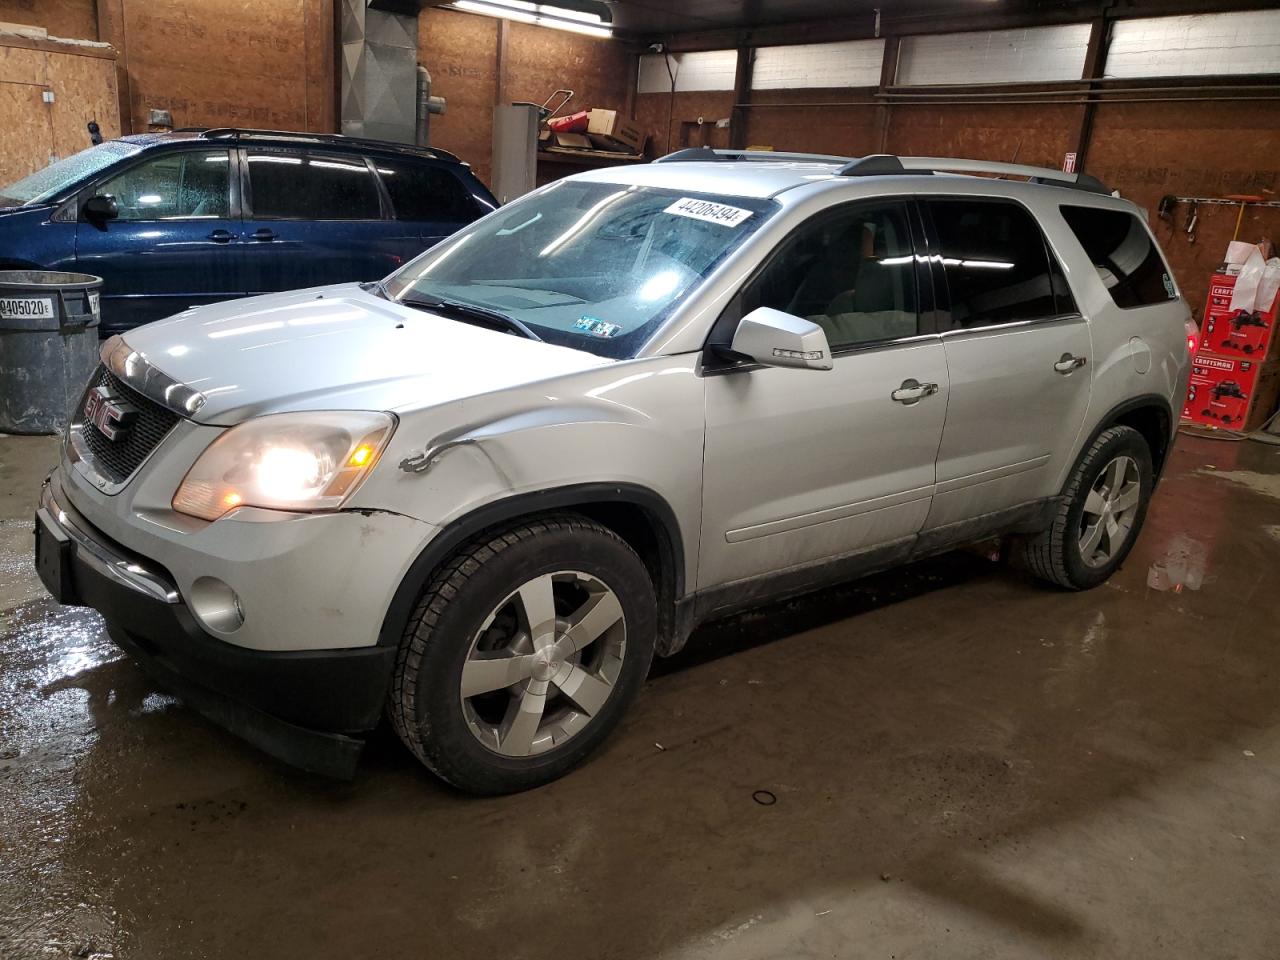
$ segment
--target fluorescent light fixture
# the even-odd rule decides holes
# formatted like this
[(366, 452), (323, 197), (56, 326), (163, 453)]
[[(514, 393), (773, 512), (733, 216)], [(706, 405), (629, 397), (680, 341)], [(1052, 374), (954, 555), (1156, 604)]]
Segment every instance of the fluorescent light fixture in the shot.
[[(522, 0), (454, 0), (447, 8), (517, 21), (602, 38), (610, 38), (612, 34), (605, 18), (598, 13), (553, 4), (526, 2)], [(601, 5), (601, 9), (608, 10)]]

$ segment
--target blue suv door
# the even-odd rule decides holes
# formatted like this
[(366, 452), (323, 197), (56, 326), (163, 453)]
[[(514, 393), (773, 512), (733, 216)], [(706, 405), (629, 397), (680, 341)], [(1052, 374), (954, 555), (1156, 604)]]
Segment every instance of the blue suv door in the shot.
[(382, 278), (398, 267), (404, 259), (373, 171), (363, 156), (262, 146), (242, 148), (244, 167), (244, 249), (250, 293), (262, 293), (347, 281), (368, 281)]
[(483, 208), (448, 166), (424, 160), (376, 157), (371, 159), (386, 191), (398, 229), (394, 233), (402, 256), (407, 261), (476, 219), (488, 210)]
[(116, 199), (118, 217), (93, 221), (82, 214), (76, 229), (76, 258), (79, 270), (103, 277), (102, 333), (116, 332), (174, 314), (189, 307), (244, 295), (241, 260), (240, 221), (233, 203), (232, 153), (225, 149), (179, 149), (147, 154), (132, 166), (98, 184), (89, 195), (110, 195)]

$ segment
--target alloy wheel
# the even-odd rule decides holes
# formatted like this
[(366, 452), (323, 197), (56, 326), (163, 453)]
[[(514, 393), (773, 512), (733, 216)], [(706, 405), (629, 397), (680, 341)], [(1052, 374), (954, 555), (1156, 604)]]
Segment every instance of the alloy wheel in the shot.
[(1126, 454), (1113, 459), (1097, 476), (1083, 506), (1079, 543), (1082, 558), (1087, 565), (1095, 568), (1104, 566), (1116, 556), (1131, 534), (1141, 500), (1141, 474), (1137, 462)]
[(490, 611), (472, 642), (460, 676), (462, 710), (471, 733), (489, 750), (506, 757), (529, 757), (557, 748), (584, 730), (605, 706), (615, 689), (626, 652), (626, 625), (621, 605), (615, 593), (597, 577), (578, 571), (562, 571), (538, 576), (521, 586)]

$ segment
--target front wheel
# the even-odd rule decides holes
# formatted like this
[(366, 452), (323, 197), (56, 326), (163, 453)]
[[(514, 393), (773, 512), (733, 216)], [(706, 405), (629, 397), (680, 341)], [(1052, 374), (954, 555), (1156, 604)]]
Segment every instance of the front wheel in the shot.
[(509, 793), (537, 786), (562, 776), (579, 763), (611, 732), (644, 681), (654, 652), (657, 601), (645, 565), (626, 543), (607, 529), (582, 517), (565, 514), (490, 533), (461, 548), (433, 577), (422, 595), (401, 643), (387, 710), (394, 727), (408, 748), (438, 776), (462, 790), (485, 794)]
[(1103, 431), (1077, 463), (1066, 485), (1062, 505), (1048, 529), (1015, 543), (1015, 556), (1037, 577), (1070, 589), (1089, 589), (1107, 580), (1129, 554), (1144, 521), (1154, 483), (1154, 472), (1149, 446), (1141, 434), (1128, 426), (1116, 426)]

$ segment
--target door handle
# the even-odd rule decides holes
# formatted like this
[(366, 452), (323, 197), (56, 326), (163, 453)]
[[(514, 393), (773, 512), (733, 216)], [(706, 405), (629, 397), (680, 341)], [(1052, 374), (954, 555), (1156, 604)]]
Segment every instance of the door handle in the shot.
[(263, 227), (256, 230), (252, 235), (252, 239), (259, 241), (270, 241), (276, 239), (277, 235), (272, 229)]
[(1064, 375), (1068, 375), (1077, 369), (1084, 366), (1087, 362), (1087, 358), (1083, 356), (1074, 356), (1068, 351), (1053, 365), (1056, 372)]
[(214, 230), (208, 234), (208, 239), (216, 243), (227, 243), (234, 239), (233, 234), (228, 230), (219, 228)]
[(926, 397), (937, 393), (939, 388), (937, 383), (922, 383), (913, 378), (909, 378), (902, 383), (900, 387), (891, 393), (891, 399), (906, 405), (911, 405)]

